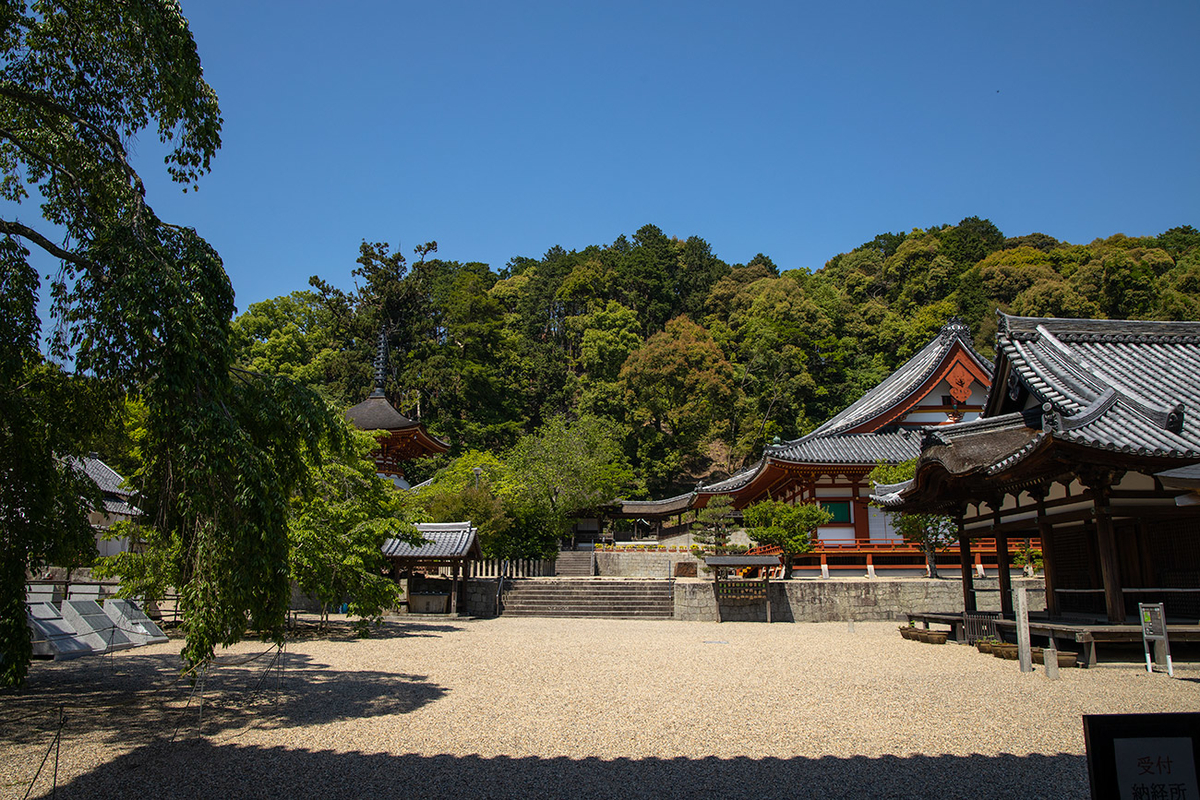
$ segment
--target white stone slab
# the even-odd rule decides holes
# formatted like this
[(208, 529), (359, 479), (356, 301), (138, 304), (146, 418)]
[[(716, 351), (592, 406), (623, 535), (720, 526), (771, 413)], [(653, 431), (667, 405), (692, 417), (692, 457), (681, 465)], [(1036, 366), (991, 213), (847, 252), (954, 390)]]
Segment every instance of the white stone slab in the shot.
[(61, 609), (62, 617), (75, 629), (77, 636), (85, 642), (97, 652), (128, 649), (136, 645), (113, 622), (99, 605), (94, 600), (64, 600)]
[(92, 654), (94, 650), (78, 637), (72, 627), (62, 618), (57, 609), (47, 603), (36, 603), (28, 606), (27, 621), (32, 633), (33, 655), (39, 657), (50, 657), (56, 660), (64, 660)]
[(117, 598), (109, 598), (104, 602), (103, 610), (113, 623), (137, 646), (141, 645), (167, 642), (168, 638), (159, 627), (129, 600)]

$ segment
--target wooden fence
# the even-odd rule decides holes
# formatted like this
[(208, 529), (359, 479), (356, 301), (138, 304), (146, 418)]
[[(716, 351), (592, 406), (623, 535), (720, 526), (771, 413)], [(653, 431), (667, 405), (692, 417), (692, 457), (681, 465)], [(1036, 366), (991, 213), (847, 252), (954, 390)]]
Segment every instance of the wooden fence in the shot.
[(554, 561), (547, 559), (487, 559), (468, 562), (467, 577), (496, 577), (501, 576), (514, 578), (535, 577), (549, 577), (555, 575)]

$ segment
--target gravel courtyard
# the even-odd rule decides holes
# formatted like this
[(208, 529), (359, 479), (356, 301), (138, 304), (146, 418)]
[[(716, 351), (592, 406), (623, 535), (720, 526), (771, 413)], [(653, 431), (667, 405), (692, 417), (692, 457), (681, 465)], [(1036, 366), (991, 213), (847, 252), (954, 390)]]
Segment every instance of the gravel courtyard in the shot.
[[(213, 668), (196, 690), (179, 676), (178, 642), (63, 663), (37, 662), (23, 691), (0, 693), (0, 797), (23, 797), (46, 753), (50, 753), (30, 796), (49, 796), (54, 782), (54, 733), (62, 724), (57, 756), (57, 796), (62, 797), (623, 797), (1088, 797), (1081, 714), (1200, 710), (1200, 663), (1176, 664), (1176, 678), (1148, 674), (1134, 661), (1063, 671), (1058, 682), (956, 644), (937, 646), (902, 640), (890, 623), (766, 624), (504, 618), (490, 620), (403, 618), (368, 639), (354, 639), (344, 627), (325, 638), (300, 638), (287, 645), (282, 670), (270, 669), (273, 654)], [(220, 653), (225, 663), (264, 653), (266, 645), (250, 642)]]

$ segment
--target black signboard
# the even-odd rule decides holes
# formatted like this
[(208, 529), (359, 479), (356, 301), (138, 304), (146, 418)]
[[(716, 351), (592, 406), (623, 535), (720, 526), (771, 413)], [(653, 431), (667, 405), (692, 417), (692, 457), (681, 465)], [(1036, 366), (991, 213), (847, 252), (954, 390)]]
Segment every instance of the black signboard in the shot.
[(1200, 798), (1200, 785), (1197, 780), (1200, 757), (1200, 713), (1167, 713), (1157, 714), (1084, 715), (1083, 720), (1092, 800), (1153, 800), (1157, 798)]

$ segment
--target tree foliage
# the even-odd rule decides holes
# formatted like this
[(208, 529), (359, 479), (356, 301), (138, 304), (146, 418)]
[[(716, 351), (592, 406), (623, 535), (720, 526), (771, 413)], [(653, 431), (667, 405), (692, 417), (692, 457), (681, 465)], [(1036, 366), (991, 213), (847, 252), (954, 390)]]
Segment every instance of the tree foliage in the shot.
[(425, 541), (411, 523), (404, 495), (377, 474), (369, 455), (377, 444), (369, 434), (355, 432), (353, 450), (339, 457), (337, 453), (324, 453), (321, 463), (313, 465), (305, 492), (294, 496), (288, 524), (290, 574), (301, 590), (320, 602), (322, 623), (327, 619), (330, 608), (347, 602), (349, 613), (360, 617), (360, 631), (381, 620), (383, 613), (397, 600), (398, 586), (387, 576), (382, 547), (386, 539), (398, 539), (417, 545)]
[(773, 545), (781, 548), (783, 559), (783, 578), (790, 579), (795, 555), (810, 551), (817, 528), (832, 520), (832, 514), (817, 503), (790, 504), (775, 500), (767, 499), (751, 505), (742, 510), (748, 537), (760, 545)]
[[(8, 3), (0, 11), (0, 190), (8, 212), (0, 222), (4, 301), (13, 310), (14, 337), (1, 340), (6, 433), (0, 462), (10, 465), (2, 483), (14, 487), (16, 504), (5, 509), (5, 568), (2, 641), (5, 682), (20, 682), (27, 662), (28, 637), (20, 607), (24, 570), (50, 556), (58, 546), (54, 530), (80, 495), (60, 466), (62, 457), (81, 452), (86, 438), (63, 433), (91, 421), (87, 414), (66, 421), (40, 397), (28, 377), (37, 369), (39, 280), (27, 246), (36, 246), (61, 264), (49, 288), (54, 326), (50, 352), (75, 366), (65, 396), (108, 396), (111, 409), (126, 390), (139, 395), (146, 407), (139, 503), (153, 524), (179, 591), (186, 635), (184, 655), (192, 663), (209, 657), (216, 646), (238, 640), (250, 625), (265, 635), (280, 635), (287, 604), (286, 500), (303, 476), (305, 456), (338, 439), (325, 404), (283, 378), (234, 372), (230, 330), (234, 294), (217, 254), (192, 230), (161, 221), (146, 202), (144, 184), (129, 160), (128, 143), (149, 127), (167, 144), (166, 169), (174, 180), (190, 188), (207, 169), (220, 144), (221, 120), (215, 94), (204, 81), (193, 38), (177, 5), (162, 0)], [(27, 199), (37, 202), (46, 228), (35, 229), (16, 208)]]
[[(900, 534), (904, 541), (920, 545), (926, 558), (929, 577), (938, 578), (936, 551), (957, 539), (957, 525), (953, 519), (944, 515), (889, 512), (895, 530)], [(868, 481), (883, 485), (896, 484), (913, 478), (916, 464), (915, 459), (894, 464), (879, 463), (867, 476)]]

